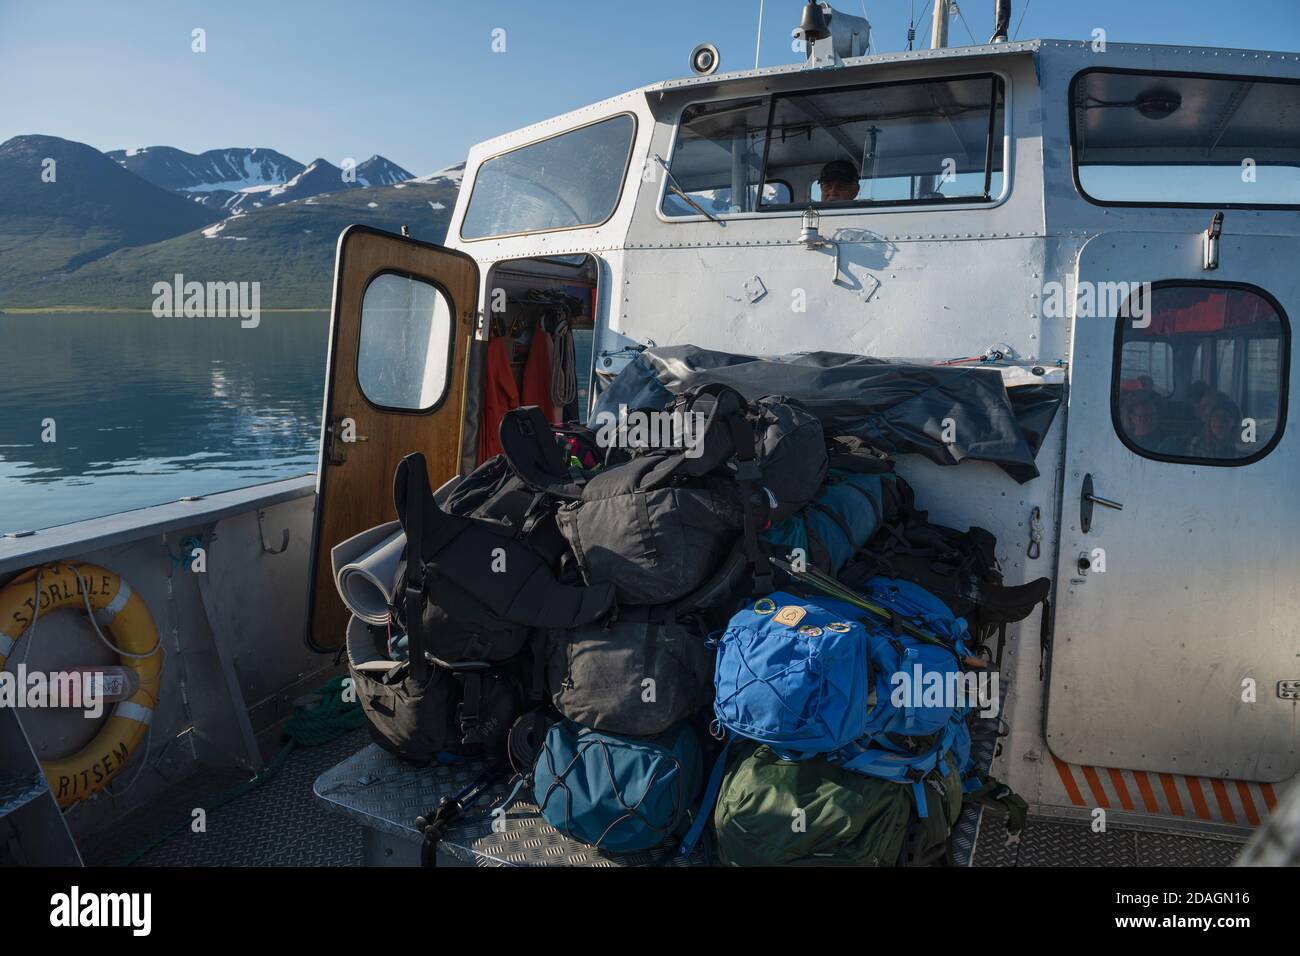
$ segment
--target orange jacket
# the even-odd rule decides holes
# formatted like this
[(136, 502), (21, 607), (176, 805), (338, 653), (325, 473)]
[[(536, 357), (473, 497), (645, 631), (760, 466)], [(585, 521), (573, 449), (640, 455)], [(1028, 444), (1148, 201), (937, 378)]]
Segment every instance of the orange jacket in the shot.
[(510, 363), (509, 339), (505, 336), (494, 336), (488, 341), (483, 406), (481, 421), (478, 459), (480, 463), (502, 452), (498, 436), (500, 422), (506, 412), (520, 405), (520, 399)]
[(550, 336), (539, 323), (535, 331), (530, 347), (523, 375), (523, 388), (522, 405), (538, 405), (548, 420), (554, 424), (562, 423), (562, 409), (558, 416), (552, 400), (551, 363), (551, 355), (552, 345)]

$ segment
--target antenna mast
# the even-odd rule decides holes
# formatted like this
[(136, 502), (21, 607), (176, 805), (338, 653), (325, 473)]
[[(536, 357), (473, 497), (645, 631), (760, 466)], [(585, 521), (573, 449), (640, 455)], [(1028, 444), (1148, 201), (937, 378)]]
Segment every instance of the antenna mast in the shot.
[(950, 0), (935, 0), (932, 25), (931, 49), (944, 48), (948, 46), (948, 30), (950, 13), (949, 6)]
[(756, 39), (755, 62), (754, 67), (757, 71), (759, 67), (759, 54), (761, 47), (761, 36), (764, 14), (764, 0), (760, 0), (760, 7), (758, 21), (758, 27)]

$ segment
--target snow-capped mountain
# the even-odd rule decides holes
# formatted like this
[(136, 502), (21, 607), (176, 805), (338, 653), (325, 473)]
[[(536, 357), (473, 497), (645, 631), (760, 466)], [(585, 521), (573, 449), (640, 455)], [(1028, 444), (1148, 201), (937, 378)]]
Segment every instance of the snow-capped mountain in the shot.
[(463, 179), (466, 164), (462, 162), (445, 169), (425, 176), (412, 179), (411, 181), (423, 184), (446, 183), (458, 186)]
[(355, 170), (358, 182), (365, 186), (374, 186), (389, 185), (413, 179), (413, 174), (379, 155), (375, 155), (358, 165)]
[(354, 167), (355, 176), (346, 177), (340, 168), (320, 158), (307, 166), (274, 150), (262, 148), (227, 148), (192, 154), (166, 145), (110, 151), (106, 155), (127, 170), (156, 185), (177, 193), (226, 215), (234, 215), (260, 208), (308, 198), (319, 194), (349, 189), (389, 185), (412, 179), (412, 174), (383, 157), (376, 155)]
[(456, 201), (462, 171), (458, 166), (418, 179), (382, 157), (373, 157), (348, 172), (321, 158), (306, 166), (271, 150), (220, 150), (198, 156), (161, 146), (106, 155), (85, 144), (47, 136), (18, 136), (0, 145), (0, 308), (79, 305), (148, 309), (153, 281), (178, 272), (252, 277), (263, 283), (263, 308), (322, 308), (328, 305), (337, 235), (350, 224), (363, 223), (394, 233), (408, 226), (412, 236), (425, 241), (441, 242)]

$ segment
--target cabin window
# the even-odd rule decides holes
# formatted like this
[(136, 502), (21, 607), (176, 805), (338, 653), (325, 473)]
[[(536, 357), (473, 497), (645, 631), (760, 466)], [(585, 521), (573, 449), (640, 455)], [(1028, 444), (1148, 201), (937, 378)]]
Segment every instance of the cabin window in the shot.
[(479, 166), (461, 229), (461, 238), (470, 240), (600, 225), (611, 217), (618, 202), (628, 166), (636, 125), (633, 115), (622, 114), (490, 158)]
[(792, 211), (811, 205), (832, 209), (890, 205), (990, 202), (1002, 192), (1005, 127), (1005, 90), (999, 76), (981, 76), (852, 87), (693, 105), (684, 109), (661, 208), (665, 216)]
[(1261, 290), (1232, 284), (1155, 283), (1146, 297), (1131, 300), (1118, 321), (1112, 407), (1115, 428), (1125, 444), (1138, 454), (1160, 460), (1236, 466), (1260, 459), (1279, 441), (1285, 421), (1289, 325), (1278, 303)]
[(369, 402), (382, 408), (405, 411), (428, 411), (440, 403), (446, 394), (453, 344), (452, 306), (444, 293), (430, 283), (394, 273), (381, 273), (370, 282), (363, 295), (357, 375), (361, 390)]
[(1300, 206), (1300, 82), (1256, 78), (1100, 70), (1089, 70), (1075, 78), (1071, 90), (1074, 169), (1079, 190), (1087, 199), (1101, 204), (1280, 207)]

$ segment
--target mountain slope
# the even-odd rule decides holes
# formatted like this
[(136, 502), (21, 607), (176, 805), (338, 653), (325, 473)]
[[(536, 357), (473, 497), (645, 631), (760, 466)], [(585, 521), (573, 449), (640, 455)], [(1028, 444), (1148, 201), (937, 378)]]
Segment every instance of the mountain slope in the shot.
[(329, 308), (335, 249), (340, 230), (356, 222), (395, 232), (407, 224), (414, 238), (442, 242), (456, 197), (456, 183), (447, 180), (433, 183), (406, 183), (362, 189), (358, 187), (255, 210), (166, 241), (116, 252), (79, 270), (58, 284), (37, 283), (0, 296), (0, 307), (82, 306), (88, 308), (150, 309), (153, 300), (152, 285), (182, 273), (187, 280), (260, 282), (260, 308)]
[[(135, 176), (92, 147), (53, 136), (29, 135), (15, 137), (0, 145), (0, 287), (0, 297), (13, 302), (8, 290), (24, 284), (58, 282), (61, 275), (120, 248), (158, 242), (205, 226), (217, 218), (210, 210)], [(44, 182), (42, 171), (52, 167), (54, 181)]]

